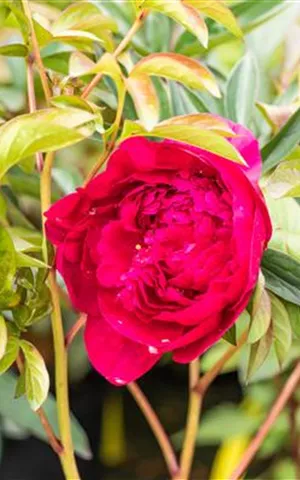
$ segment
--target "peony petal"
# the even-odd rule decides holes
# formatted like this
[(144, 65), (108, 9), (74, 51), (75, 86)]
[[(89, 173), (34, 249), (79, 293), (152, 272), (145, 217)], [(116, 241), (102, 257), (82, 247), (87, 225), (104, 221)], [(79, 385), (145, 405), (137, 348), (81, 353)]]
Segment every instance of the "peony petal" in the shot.
[(116, 332), (101, 316), (98, 317), (88, 316), (85, 332), (85, 343), (89, 358), (94, 368), (110, 382), (117, 386), (121, 386), (133, 381), (140, 377), (154, 366), (161, 357), (157, 349), (149, 347), (143, 345), (132, 341)]
[(94, 315), (100, 314), (97, 298), (97, 287), (98, 287), (95, 273), (91, 272), (88, 277), (81, 269), (79, 263), (71, 263), (65, 258), (64, 245), (60, 245), (57, 250), (56, 263), (56, 267), (63, 277), (70, 297), (73, 305), (76, 309), (82, 312)]

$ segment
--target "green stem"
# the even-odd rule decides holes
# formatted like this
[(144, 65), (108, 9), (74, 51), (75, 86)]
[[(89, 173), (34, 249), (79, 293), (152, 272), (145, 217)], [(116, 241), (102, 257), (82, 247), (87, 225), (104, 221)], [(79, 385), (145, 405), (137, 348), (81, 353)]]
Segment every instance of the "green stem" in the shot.
[[(141, 26), (144, 19), (146, 15), (146, 11), (142, 10), (137, 17), (135, 21), (132, 26), (118, 46), (112, 55), (116, 58), (120, 55), (129, 44), (134, 36)], [(81, 98), (87, 98), (92, 91), (102, 79), (103, 73), (99, 72), (85, 88), (82, 93)]]
[[(51, 268), (48, 279), (53, 309), (51, 316), (52, 328), (54, 345), (55, 365), (55, 377), (58, 419), (60, 434), (60, 439), (63, 449), (59, 456), (66, 480), (79, 480), (80, 478), (77, 468), (75, 458), (71, 432), (70, 413), (68, 389), (67, 354), (65, 347), (63, 324), (60, 306), (59, 292), (56, 280), (55, 270)], [(55, 154), (51, 153), (46, 156), (44, 168), (41, 177), (41, 205), (43, 221), (44, 241), (44, 260), (48, 262), (46, 239), (45, 238), (45, 220), (44, 213), (49, 207), (51, 203), (51, 173), (54, 155)]]
[(48, 82), (47, 76), (42, 60), (39, 47), (37, 38), (35, 32), (30, 6), (28, 0), (21, 0), (23, 8), (29, 24), (30, 30), (31, 41), (34, 59), (38, 69), (40, 76), (45, 97), (47, 105), (50, 106), (51, 92)]
[(196, 445), (196, 439), (198, 431), (198, 426), (203, 400), (203, 394), (195, 390), (199, 375), (199, 360), (197, 359), (189, 364), (189, 400), (187, 421), (182, 452), (180, 460), (180, 469), (178, 474), (174, 478), (174, 480), (188, 480), (190, 473), (194, 456), (194, 453)]

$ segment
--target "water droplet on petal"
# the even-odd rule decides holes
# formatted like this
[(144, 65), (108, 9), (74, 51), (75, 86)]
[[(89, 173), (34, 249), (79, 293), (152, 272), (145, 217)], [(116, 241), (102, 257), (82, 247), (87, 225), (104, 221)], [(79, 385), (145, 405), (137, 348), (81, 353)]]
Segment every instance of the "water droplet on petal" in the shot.
[(170, 339), (165, 338), (167, 339), (163, 339), (162, 338), (161, 343), (166, 344), (166, 343), (170, 343)]
[(95, 208), (91, 208), (89, 211), (89, 215), (93, 216), (94, 215), (97, 213), (97, 209)]
[(149, 353), (152, 354), (157, 354), (159, 353), (157, 348), (153, 346), (149, 346), (148, 349)]
[(62, 223), (63, 222), (62, 218), (58, 217), (55, 217), (55, 221), (58, 223)]
[(119, 385), (125, 385), (126, 383), (126, 381), (118, 377), (114, 377), (113, 379), (114, 383), (115, 383)]
[[(123, 320), (117, 320), (117, 323), (121, 325), (123, 324)], [(119, 293), (118, 295), (120, 295)]]
[(136, 250), (141, 250), (142, 246), (140, 244), (136, 244), (135, 247)]

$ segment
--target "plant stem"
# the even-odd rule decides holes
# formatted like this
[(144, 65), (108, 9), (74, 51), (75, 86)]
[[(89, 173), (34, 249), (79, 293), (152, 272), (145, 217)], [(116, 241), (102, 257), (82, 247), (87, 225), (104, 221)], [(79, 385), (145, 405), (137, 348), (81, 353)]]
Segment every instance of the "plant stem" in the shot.
[[(51, 316), (52, 328), (54, 344), (56, 395), (57, 401), (58, 419), (61, 441), (63, 448), (60, 459), (65, 476), (67, 480), (76, 480), (80, 479), (75, 460), (71, 431), (68, 386), (67, 361), (67, 353), (65, 347), (63, 325), (60, 306), (59, 293), (56, 281), (56, 275), (54, 269), (51, 269), (48, 278), (53, 310)], [(48, 263), (47, 246), (45, 236), (45, 220), (44, 213), (49, 207), (51, 203), (51, 173), (54, 156), (54, 153), (46, 154), (45, 165), (41, 177), (41, 205), (43, 225), (44, 239), (43, 245), (44, 249), (45, 262)]]
[(144, 394), (139, 387), (135, 382), (132, 382), (126, 386), (134, 398), (137, 404), (141, 410), (144, 414), (157, 440), (169, 470), (171, 476), (173, 477), (178, 472), (179, 468), (175, 454), (169, 439), (161, 423), (152, 407)]
[(196, 360), (189, 365), (189, 383), (190, 393), (186, 428), (182, 452), (180, 462), (180, 470), (178, 475), (174, 477), (174, 480), (188, 480), (192, 465), (198, 429), (199, 420), (203, 403), (204, 397), (208, 388), (220, 372), (224, 366), (241, 347), (247, 341), (248, 331), (245, 331), (241, 336), (236, 346), (229, 347), (229, 348), (223, 355), (203, 377), (199, 379), (199, 361)]
[(203, 393), (199, 393), (195, 388), (196, 387), (199, 375), (199, 360), (197, 359), (189, 364), (189, 399), (188, 412), (183, 447), (180, 460), (180, 469), (178, 474), (174, 479), (181, 480), (188, 480), (192, 465), (196, 443), (196, 438), (197, 436), (199, 419), (203, 402)]
[(293, 371), (278, 397), (266, 419), (247, 449), (240, 463), (231, 476), (229, 480), (237, 480), (241, 478), (256, 454), (267, 435), (281, 412), (297, 387), (300, 380), (300, 361), (298, 361)]
[(89, 182), (95, 175), (107, 159), (113, 150), (115, 145), (115, 143), (122, 117), (125, 100), (125, 95), (126, 93), (125, 90), (119, 93), (118, 108), (117, 106), (116, 116), (114, 124), (114, 129), (110, 140), (108, 145), (101, 154), (97, 162), (95, 163), (85, 179), (84, 186), (88, 184)]
[(85, 314), (81, 314), (78, 319), (75, 323), (70, 329), (65, 337), (65, 345), (66, 349), (68, 349), (72, 343), (75, 337), (84, 326), (85, 326), (86, 322), (86, 316)]
[(59, 293), (57, 288), (55, 271), (52, 269), (49, 274), (49, 286), (51, 294), (53, 309), (51, 316), (52, 328), (54, 344), (55, 366), (55, 374), (56, 392), (58, 416), (58, 420), (63, 451), (60, 457), (65, 476), (67, 480), (76, 480), (80, 479), (75, 460), (70, 421), (70, 413), (68, 389), (67, 356), (64, 341), (64, 333), (59, 298)]
[[(35, 93), (34, 84), (33, 60), (30, 56), (29, 56), (26, 61), (27, 69), (26, 68), (27, 76), (27, 88), (28, 100), (29, 112), (31, 113), (36, 111), (37, 110)], [(36, 154), (36, 167), (39, 173), (40, 172), (41, 172), (43, 168), (43, 156), (40, 152)]]
[[(49, 444), (57, 455), (61, 455), (63, 449), (61, 444), (55, 435), (55, 434), (49, 421), (42, 407), (40, 407), (35, 413), (37, 414), (45, 431)], [(16, 363), (20, 374), (22, 374), (24, 369), (24, 363), (20, 353), (16, 359)]]
[(291, 455), (294, 461), (295, 468), (296, 478), (300, 478), (300, 469), (299, 446), (299, 439), (297, 429), (297, 416), (298, 404), (295, 398), (292, 396), (289, 402), (289, 409), (290, 431), (291, 453)]
[[(119, 56), (128, 45), (134, 36), (141, 26), (144, 19), (146, 15), (146, 11), (142, 10), (137, 17), (135, 21), (130, 29), (120, 43), (112, 55), (116, 58)], [(87, 98), (88, 96), (101, 80), (104, 73), (99, 72), (85, 88), (82, 93), (81, 98)]]
[(245, 331), (241, 336), (238, 341), (236, 346), (229, 347), (227, 351), (223, 355), (213, 366), (197, 383), (195, 389), (200, 393), (205, 393), (207, 389), (221, 371), (226, 363), (231, 359), (233, 355), (235, 355), (240, 348), (246, 343), (248, 335), (248, 331)]
[(36, 64), (39, 71), (40, 76), (45, 97), (47, 105), (50, 106), (51, 91), (49, 86), (47, 77), (42, 60), (41, 56), (37, 38), (35, 32), (30, 6), (28, 0), (21, 0), (25, 15), (27, 17), (30, 29), (31, 40), (34, 58)]

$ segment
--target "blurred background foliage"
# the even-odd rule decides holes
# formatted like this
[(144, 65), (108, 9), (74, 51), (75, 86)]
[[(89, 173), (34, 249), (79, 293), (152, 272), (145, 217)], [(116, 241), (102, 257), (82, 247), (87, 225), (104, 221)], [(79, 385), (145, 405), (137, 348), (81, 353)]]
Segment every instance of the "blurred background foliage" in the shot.
[[(158, 100), (160, 122), (174, 116), (209, 112), (222, 115), (250, 127), (260, 140), (264, 161), (264, 175), (261, 182), (272, 216), (274, 234), (264, 260), (258, 286), (249, 306), (230, 333), (203, 356), (200, 369), (205, 373), (246, 328), (250, 329), (248, 342), (229, 362), (208, 393), (197, 440), (194, 479), (227, 479), (274, 401), (300, 351), (300, 150), (299, 73), (300, 51), (300, 4), (289, 0), (226, 1), (245, 37), (240, 38), (238, 28), (233, 21), (224, 21), (206, 17), (209, 34), (208, 48), (203, 47), (191, 28), (167, 12), (163, 1), (157, 9), (147, 0), (150, 12), (129, 48), (119, 58), (122, 71), (128, 73), (141, 58), (153, 53), (172, 52), (200, 60), (214, 75), (222, 94), (219, 98), (204, 90), (191, 88), (186, 77), (178, 71), (172, 80), (150, 74)], [(61, 478), (58, 462), (48, 446), (42, 444), (45, 434), (23, 395), (14, 401), (17, 371), (14, 364), (21, 347), (29, 368), (45, 361), (52, 386), (53, 374), (53, 349), (49, 315), (51, 307), (45, 279), (48, 270), (42, 260), (42, 242), (40, 212), (40, 182), (33, 154), (29, 156), (3, 173), (0, 197), (0, 307), (3, 315), (0, 319), (0, 450), (1, 454), (0, 475), (5, 480)], [(83, 346), (82, 336), (78, 335), (70, 349), (69, 356), (72, 407), (76, 415), (72, 419), (73, 437), (84, 479), (165, 479), (165, 468), (158, 449), (144, 420), (127, 392), (110, 386), (91, 370)], [(93, 0), (83, 2), (53, 1), (30, 2), (42, 58), (55, 96), (79, 96), (92, 76), (88, 73), (106, 51), (112, 52), (134, 22), (138, 2)], [(114, 121), (118, 100), (118, 89), (110, 76), (105, 75), (89, 97), (93, 110), (101, 113), (93, 134), (79, 143), (57, 151), (53, 174), (53, 201), (79, 187), (103, 148), (102, 129), (109, 130)], [(0, 123), (28, 112), (26, 72), (26, 25), (18, 2), (0, 1)], [(299, 437), (297, 431), (300, 427), (300, 391), (296, 393), (280, 416), (247, 474), (246, 478), (284, 480), (297, 478), (295, 462), (299, 461)], [(172, 364), (167, 358), (140, 382), (178, 448), (181, 444), (187, 398), (186, 367)], [(140, 96), (126, 94), (124, 119), (135, 120), (144, 116), (143, 91)], [(78, 315), (71, 307), (62, 280), (59, 280), (65, 330), (72, 326)], [(43, 406), (57, 433), (55, 400), (51, 392)], [(35, 74), (35, 90), (39, 109), (46, 107), (39, 76)], [(47, 373), (40, 380), (47, 397)], [(37, 399), (26, 390), (27, 398), (32, 407)]]

